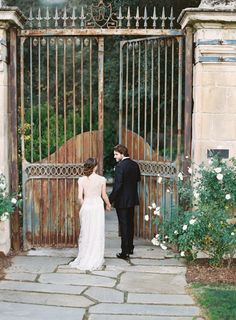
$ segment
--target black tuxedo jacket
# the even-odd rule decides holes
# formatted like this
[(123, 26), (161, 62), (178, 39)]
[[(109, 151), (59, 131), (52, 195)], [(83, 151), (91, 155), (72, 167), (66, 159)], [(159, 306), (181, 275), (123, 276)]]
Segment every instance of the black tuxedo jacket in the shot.
[(138, 164), (134, 161), (129, 158), (120, 161), (117, 165), (115, 171), (115, 179), (113, 189), (109, 197), (110, 202), (113, 203), (115, 208), (130, 208), (139, 205), (138, 188), (138, 181), (140, 181), (140, 170)]

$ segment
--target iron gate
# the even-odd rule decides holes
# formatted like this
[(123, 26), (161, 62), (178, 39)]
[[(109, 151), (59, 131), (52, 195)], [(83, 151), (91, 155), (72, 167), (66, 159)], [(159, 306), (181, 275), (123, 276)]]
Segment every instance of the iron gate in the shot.
[[(119, 36), (136, 39), (121, 41), (120, 58), (120, 78), (119, 139), (129, 147), (132, 157), (139, 162), (143, 178), (140, 191), (142, 195), (141, 206), (136, 219), (137, 236), (150, 237), (153, 231), (151, 223), (144, 225), (144, 215), (150, 201), (159, 201), (165, 205), (173, 202), (167, 197), (174, 197), (174, 192), (166, 196), (166, 187), (170, 177), (176, 174), (180, 164), (181, 144), (182, 49), (183, 43), (183, 35), (181, 30), (173, 29), (174, 16), (172, 9), (168, 18), (163, 7), (159, 17), (155, 7), (149, 12), (146, 7), (141, 15), (138, 7), (133, 17), (129, 9), (119, 8), (116, 14), (110, 5), (106, 5), (100, 0), (98, 4), (87, 7), (88, 13), (82, 5), (77, 9), (55, 8), (52, 16), (49, 9), (30, 11), (27, 27), (18, 34), (20, 42), (20, 75), (19, 79), (20, 95), (23, 198), (24, 227), (23, 232), (25, 248), (36, 246), (76, 246), (79, 227), (78, 223), (77, 180), (82, 173), (82, 162), (89, 156), (96, 156), (99, 160), (101, 174), (103, 170), (104, 88), (104, 39), (108, 36)], [(157, 177), (163, 177), (162, 190), (157, 183)], [(169, 20), (169, 29), (165, 28)], [(127, 16), (122, 16), (125, 9)]]
[[(138, 162), (141, 170), (140, 198), (141, 202), (136, 215), (136, 235), (141, 237), (150, 238), (156, 231), (156, 227), (153, 223), (153, 212), (148, 208), (154, 202), (160, 209), (163, 219), (170, 220), (174, 214), (174, 207), (177, 203), (177, 192), (174, 180), (181, 164), (182, 146), (182, 112), (183, 40), (183, 36), (159, 36), (154, 37), (121, 41), (120, 46), (120, 96), (119, 119), (119, 141), (127, 146), (131, 157)], [(148, 221), (144, 220), (145, 215), (149, 217)]]

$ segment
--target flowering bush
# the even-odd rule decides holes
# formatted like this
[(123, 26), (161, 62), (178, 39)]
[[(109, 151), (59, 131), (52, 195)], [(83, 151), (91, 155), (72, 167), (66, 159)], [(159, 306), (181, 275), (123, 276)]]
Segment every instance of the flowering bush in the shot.
[(7, 190), (6, 178), (5, 178), (4, 174), (0, 172), (0, 221), (5, 221), (8, 219), (9, 219), (11, 213), (13, 213), (16, 206), (18, 202), (16, 198), (13, 195), (7, 194), (6, 190)]
[(180, 251), (180, 255), (189, 259), (195, 259), (199, 251), (207, 253), (213, 265), (220, 265), (224, 258), (228, 259), (229, 266), (236, 251), (236, 220), (234, 216), (236, 215), (236, 160), (232, 159), (227, 162), (213, 157), (209, 162), (209, 166), (201, 165), (198, 167), (195, 165), (188, 169), (188, 175), (184, 175), (181, 171), (178, 175), (177, 180), (179, 202), (178, 207), (178, 213), (171, 221), (167, 222), (158, 236), (152, 240), (154, 245), (160, 245), (161, 241), (167, 240), (169, 244), (176, 245)]

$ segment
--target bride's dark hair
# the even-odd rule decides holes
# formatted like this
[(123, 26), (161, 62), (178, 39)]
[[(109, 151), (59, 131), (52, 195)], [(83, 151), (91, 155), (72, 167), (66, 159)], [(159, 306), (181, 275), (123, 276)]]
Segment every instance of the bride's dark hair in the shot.
[(98, 163), (96, 158), (89, 158), (85, 161), (84, 166), (84, 172), (83, 170), (84, 175), (88, 177), (89, 176), (93, 173), (93, 169), (97, 166)]

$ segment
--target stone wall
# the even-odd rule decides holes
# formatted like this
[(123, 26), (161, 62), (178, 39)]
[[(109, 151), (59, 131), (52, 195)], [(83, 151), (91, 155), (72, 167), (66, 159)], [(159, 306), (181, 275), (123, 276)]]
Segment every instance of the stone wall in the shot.
[(207, 10), (203, 11), (199, 9), (186, 9), (182, 17), (182, 27), (191, 26), (194, 34), (194, 43), (195, 47), (194, 54), (193, 77), (193, 91), (192, 144), (192, 160), (197, 163), (207, 160), (207, 150), (217, 149), (218, 150), (228, 150), (229, 157), (236, 157), (236, 14), (232, 11)]

